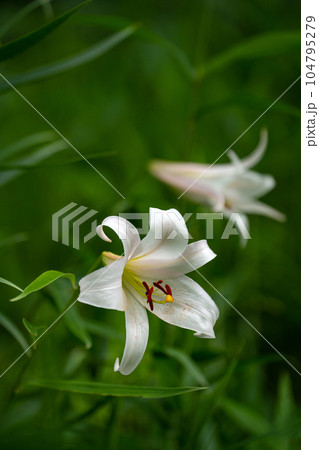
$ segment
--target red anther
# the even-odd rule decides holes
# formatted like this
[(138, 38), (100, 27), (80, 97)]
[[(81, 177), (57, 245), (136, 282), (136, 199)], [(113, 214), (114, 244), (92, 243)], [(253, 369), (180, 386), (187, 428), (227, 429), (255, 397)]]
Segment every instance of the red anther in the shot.
[(153, 282), (153, 285), (159, 289), (166, 295), (168, 294), (164, 288), (165, 287), (163, 287), (158, 283), (160, 282)]
[(172, 291), (169, 285), (166, 284), (165, 287), (167, 292), (167, 296), (168, 295), (172, 296)]
[(144, 280), (142, 283), (146, 290), (146, 295), (148, 295), (150, 289), (148, 285)]
[(158, 284), (163, 283), (163, 280), (160, 280), (157, 282)]
[(152, 300), (152, 296), (154, 289), (153, 285), (149, 290), (147, 294), (148, 303), (150, 300)]
[(154, 307), (153, 305), (152, 296), (154, 289), (153, 285), (149, 290), (148, 294), (147, 295), (147, 303), (149, 303), (151, 311), (153, 311)]

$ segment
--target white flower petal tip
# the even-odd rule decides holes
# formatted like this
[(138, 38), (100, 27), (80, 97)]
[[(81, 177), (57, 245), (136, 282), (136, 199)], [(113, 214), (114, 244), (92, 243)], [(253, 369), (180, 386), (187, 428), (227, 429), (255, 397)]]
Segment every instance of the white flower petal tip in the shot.
[(114, 372), (118, 372), (119, 370), (120, 365), (119, 358), (116, 358), (114, 365)]
[(109, 238), (108, 238), (104, 232), (103, 227), (103, 225), (99, 225), (98, 227), (97, 225), (96, 231), (97, 235), (101, 238), (107, 242), (111, 243), (113, 241)]
[(101, 227), (105, 226), (111, 228), (122, 241), (125, 256), (119, 256), (109, 252), (102, 252), (102, 259), (105, 266), (88, 275), (80, 280), (80, 291), (79, 301), (96, 307), (125, 311), (126, 339), (124, 352), (122, 358), (115, 358), (114, 371), (126, 375), (132, 373), (142, 360), (147, 345), (149, 332), (148, 311), (170, 324), (194, 331), (197, 336), (211, 338), (215, 337), (213, 329), (219, 313), (216, 304), (202, 288), (185, 274), (194, 270), (214, 259), (217, 255), (209, 248), (206, 239), (188, 244), (188, 232), (185, 221), (179, 212), (174, 209), (163, 211), (156, 208), (150, 208), (150, 225), (148, 233), (142, 241), (135, 227), (124, 219), (113, 216), (106, 218), (98, 229), (99, 236), (105, 241), (110, 242)]
[(197, 338), (212, 339), (216, 338), (214, 331), (213, 331), (211, 335), (203, 334), (205, 333), (200, 333), (198, 332), (194, 333), (194, 336), (199, 337)]

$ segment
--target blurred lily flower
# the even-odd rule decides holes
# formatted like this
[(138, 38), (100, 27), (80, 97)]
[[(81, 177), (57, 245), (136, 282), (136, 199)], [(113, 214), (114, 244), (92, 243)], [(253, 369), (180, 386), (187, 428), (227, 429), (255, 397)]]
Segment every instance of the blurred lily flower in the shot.
[(239, 213), (242, 220), (235, 221), (241, 236), (245, 230), (240, 227), (248, 227), (248, 220), (246, 214), (260, 214), (281, 221), (285, 221), (285, 216), (275, 209), (257, 200), (275, 187), (275, 179), (270, 175), (266, 175), (250, 170), (254, 166), (261, 160), (265, 152), (267, 144), (267, 130), (262, 130), (259, 144), (250, 156), (240, 160), (231, 149), (228, 153), (231, 163), (214, 165), (186, 162), (173, 162), (156, 160), (151, 162), (150, 169), (151, 173), (161, 180), (181, 191), (196, 202), (207, 204), (216, 212), (222, 212), (226, 217), (230, 217), (231, 213)]
[(149, 329), (147, 310), (170, 324), (195, 331), (195, 336), (206, 338), (215, 338), (213, 327), (219, 315), (217, 306), (207, 293), (195, 282), (185, 275), (207, 263), (216, 256), (204, 240), (188, 244), (188, 231), (183, 217), (174, 209), (165, 211), (150, 207), (148, 234), (141, 241), (137, 229), (129, 222), (123, 218), (115, 216), (107, 217), (97, 229), (98, 235), (107, 242), (112, 242), (104, 233), (103, 226), (108, 227), (117, 233), (123, 244), (124, 253), (121, 257), (110, 252), (103, 252), (102, 256), (105, 267), (95, 271), (80, 280), (81, 293), (78, 301), (97, 307), (125, 311), (126, 333), (126, 341), (124, 353), (121, 362), (117, 358), (113, 369), (127, 376), (137, 367), (145, 351), (148, 339)]

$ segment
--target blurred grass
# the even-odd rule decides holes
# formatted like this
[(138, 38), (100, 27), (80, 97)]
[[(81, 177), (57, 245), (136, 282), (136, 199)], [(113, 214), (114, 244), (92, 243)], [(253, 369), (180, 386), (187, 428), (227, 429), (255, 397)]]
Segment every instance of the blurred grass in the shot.
[[(288, 7), (285, 1), (227, 2), (203, 0), (199, 2), (104, 2), (95, 0), (45, 38), (16, 57), (1, 63), (0, 72), (8, 78), (66, 59), (110, 38), (128, 25), (137, 23), (141, 26), (135, 33), (110, 51), (87, 63), (19, 87), (22, 93), (85, 156), (107, 154), (94, 160), (94, 166), (126, 196), (125, 202), (68, 146), (48, 158), (35, 141), (29, 148), (20, 145), (27, 136), (51, 136), (51, 131), (39, 116), (11, 90), (1, 93), (0, 176), (11, 180), (1, 186), (0, 204), (2, 215), (0, 227), (1, 276), (20, 286), (26, 286), (42, 272), (53, 269), (83, 277), (106, 246), (96, 237), (78, 251), (51, 240), (51, 215), (72, 201), (99, 211), (98, 219), (121, 212), (146, 212), (150, 206), (165, 208), (175, 207), (182, 213), (207, 211), (183, 199), (177, 200), (176, 194), (146, 173), (151, 158), (212, 162), (299, 76), (299, 3), (293, 0)], [(160, 449), (196, 448), (208, 450), (233, 448), (258, 449), (299, 449), (299, 376), (208, 286), (195, 273), (194, 278), (208, 291), (221, 309), (214, 341), (198, 340), (189, 332), (169, 326), (150, 316), (150, 341), (143, 361), (128, 379), (113, 372), (114, 359), (123, 352), (124, 315), (118, 312), (97, 310), (80, 304), (75, 312), (85, 324), (93, 344), (88, 350), (65, 319), (58, 323), (39, 343), (30, 358), (21, 359), (0, 381), (1, 426), (0, 437), (3, 448), (101, 448)], [(230, 301), (299, 369), (300, 286), (299, 273), (300, 234), (299, 87), (297, 83), (233, 148), (242, 158), (255, 147), (262, 125), (269, 130), (269, 148), (256, 170), (274, 175), (278, 185), (264, 200), (285, 213), (288, 219), (285, 225), (260, 217), (251, 217), (251, 240), (245, 250), (240, 249), (236, 235), (225, 241), (220, 240), (225, 222), (215, 221), (214, 238), (208, 243), (219, 256), (201, 272)], [(206, 380), (210, 389), (170, 399), (101, 399), (75, 394), (37, 390), (30, 392), (16, 391), (21, 383), (39, 379), (72, 379), (117, 384), (162, 387), (203, 385)], [(13, 305), (7, 301), (14, 295), (12, 287), (1, 285), (2, 313), (30, 344), (33, 338), (21, 322), (24, 317), (31, 326), (50, 326), (68, 300), (62, 295), (69, 292), (68, 281), (62, 280), (54, 293), (47, 288)], [(39, 6), (13, 25), (2, 38), (3, 44), (35, 30), (79, 4), (75, 1), (56, 1), (52, 3), (53, 18)], [(1, 372), (21, 353), (21, 347), (7, 327), (1, 327)], [(3, 1), (0, 8), (3, 25), (27, 3)], [(192, 216), (187, 224), (195, 240), (205, 237), (205, 224)], [(221, 55), (229, 61), (206, 77), (196, 77), (199, 68), (216, 64)], [(255, 57), (247, 59), (243, 46), (250, 42)], [(31, 168), (22, 167), (23, 162), (40, 151)], [(117, 251), (115, 239), (108, 249)], [(9, 171), (20, 171), (14, 178)]]

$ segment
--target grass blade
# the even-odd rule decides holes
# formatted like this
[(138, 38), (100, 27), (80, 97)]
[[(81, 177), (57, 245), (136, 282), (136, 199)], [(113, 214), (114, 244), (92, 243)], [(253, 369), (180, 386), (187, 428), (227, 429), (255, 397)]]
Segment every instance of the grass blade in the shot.
[[(15, 75), (10, 77), (10, 81), (15, 87), (24, 84), (46, 79), (48, 78), (67, 71), (85, 64), (99, 57), (119, 44), (133, 34), (136, 30), (138, 26), (134, 24), (109, 37), (78, 53), (69, 57), (26, 72), (22, 74)], [(8, 84), (4, 82), (0, 84), (0, 92), (7, 91), (10, 87)]]
[[(166, 49), (171, 56), (177, 63), (188, 78), (193, 79), (195, 76), (195, 72), (186, 55), (178, 46), (166, 39), (160, 36), (145, 26), (141, 24), (135, 36), (147, 42), (156, 44)], [(82, 15), (74, 19), (76, 23), (96, 26), (117, 30), (129, 25), (130, 20), (119, 16), (103, 15), (93, 15)]]
[(0, 47), (0, 62), (14, 57), (19, 54), (23, 52), (40, 41), (49, 34), (51, 33), (61, 25), (71, 16), (84, 6), (91, 0), (86, 0), (86, 1), (71, 9), (59, 16), (55, 19), (41, 27), (30, 33), (4, 45)]
[(18, 11), (13, 17), (0, 27), (0, 39), (2, 39), (5, 34), (14, 26), (23, 19), (30, 13), (36, 9), (40, 6), (44, 7), (46, 5), (50, 4), (52, 0), (34, 0)]
[(23, 292), (23, 290), (13, 283), (1, 277), (0, 278), (0, 283), (2, 283), (10, 286), (22, 292)]
[(274, 32), (262, 34), (251, 38), (235, 46), (223, 53), (212, 58), (198, 69), (198, 73), (199, 77), (204, 77), (211, 73), (224, 68), (235, 61), (259, 58), (272, 57), (278, 56), (284, 54), (289, 54), (293, 52), (298, 53), (300, 50), (300, 31), (294, 31), (292, 32)]
[(26, 386), (40, 387), (55, 390), (75, 393), (84, 394), (103, 396), (127, 397), (131, 397), (154, 398), (152, 399), (171, 397), (205, 389), (202, 387), (157, 387), (139, 386), (119, 385), (115, 385), (96, 382), (69, 380), (61, 380), (57, 379), (49, 380), (39, 379), (41, 380), (34, 380), (26, 384)]
[[(29, 347), (29, 345), (25, 338), (21, 332), (13, 322), (6, 316), (1, 312), (0, 313), (0, 325), (8, 331), (16, 340), (21, 346), (23, 350), (27, 350)], [(28, 350), (27, 352), (28, 356), (30, 356), (32, 351)]]

